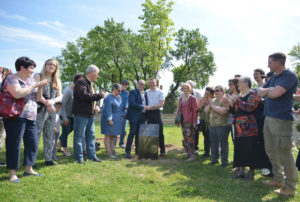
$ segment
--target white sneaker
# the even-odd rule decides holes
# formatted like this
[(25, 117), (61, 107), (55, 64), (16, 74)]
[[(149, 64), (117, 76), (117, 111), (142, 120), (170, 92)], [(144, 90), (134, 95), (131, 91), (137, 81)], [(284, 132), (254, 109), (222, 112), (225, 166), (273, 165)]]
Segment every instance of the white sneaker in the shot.
[(266, 168), (262, 168), (264, 169), (261, 169), (261, 174), (265, 176), (270, 174), (270, 170)]

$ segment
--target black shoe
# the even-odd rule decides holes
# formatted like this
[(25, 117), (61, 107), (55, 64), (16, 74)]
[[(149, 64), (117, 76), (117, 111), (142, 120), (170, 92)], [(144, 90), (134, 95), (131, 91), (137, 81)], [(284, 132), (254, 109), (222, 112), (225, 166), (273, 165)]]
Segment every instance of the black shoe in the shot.
[(25, 172), (23, 174), (24, 178), (26, 176), (35, 176), (39, 177), (42, 176), (42, 175), (38, 173), (34, 174)]
[(47, 166), (55, 166), (55, 163), (52, 161), (46, 161), (45, 164)]
[(95, 157), (91, 159), (87, 159), (90, 161), (97, 162), (101, 162), (103, 160), (98, 159), (100, 158)]
[(228, 164), (222, 163), (222, 165), (221, 166), (225, 168), (226, 166), (227, 168)]
[(161, 157), (166, 157), (166, 154), (165, 153), (161, 153), (160, 156)]
[(209, 154), (204, 154), (199, 157), (203, 158), (208, 158), (209, 156)]
[(81, 159), (82, 160), (75, 160), (75, 163), (80, 164), (85, 164), (85, 161)]
[(6, 162), (0, 161), (0, 167), (7, 165), (6, 164)]
[(132, 158), (131, 154), (126, 152), (125, 154), (125, 158), (130, 159)]

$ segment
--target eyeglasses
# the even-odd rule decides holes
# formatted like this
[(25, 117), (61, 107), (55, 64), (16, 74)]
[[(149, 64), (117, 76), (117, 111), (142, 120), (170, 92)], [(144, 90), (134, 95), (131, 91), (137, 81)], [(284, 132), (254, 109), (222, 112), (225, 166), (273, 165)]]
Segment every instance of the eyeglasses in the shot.
[(56, 64), (54, 63), (47, 63), (46, 65), (52, 66), (52, 65), (56, 67)]
[(140, 83), (137, 84), (140, 85), (144, 85), (146, 84)]
[(215, 89), (215, 92), (224, 92), (220, 89)]

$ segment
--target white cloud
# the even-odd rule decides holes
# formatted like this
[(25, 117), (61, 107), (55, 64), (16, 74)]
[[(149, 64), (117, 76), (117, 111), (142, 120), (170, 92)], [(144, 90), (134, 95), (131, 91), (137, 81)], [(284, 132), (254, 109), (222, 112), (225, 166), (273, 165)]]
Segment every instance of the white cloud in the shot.
[(37, 22), (37, 24), (47, 27), (56, 31), (58, 31), (65, 34), (67, 33), (65, 29), (64, 29), (66, 26), (60, 22), (58, 21), (39, 21), (41, 22)]
[(0, 17), (2, 17), (12, 19), (23, 21), (26, 21), (27, 19), (26, 17), (19, 15), (15, 14), (11, 15), (7, 14), (6, 11), (5, 11), (1, 9), (0, 10)]
[(48, 47), (60, 48), (64, 47), (64, 43), (54, 38), (47, 36), (46, 35), (30, 31), (26, 29), (16, 28), (0, 25), (0, 35), (1, 39), (7, 39), (5, 40), (14, 39), (12, 40), (23, 39), (30, 40), (36, 43), (42, 44)]

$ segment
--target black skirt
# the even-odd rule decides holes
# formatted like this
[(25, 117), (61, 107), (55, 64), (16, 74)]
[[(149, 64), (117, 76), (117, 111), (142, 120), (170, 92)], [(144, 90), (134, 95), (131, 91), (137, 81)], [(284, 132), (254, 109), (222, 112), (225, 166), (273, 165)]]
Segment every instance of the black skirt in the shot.
[(253, 169), (270, 168), (271, 168), (271, 165), (267, 156), (265, 152), (263, 139), (261, 137), (255, 136), (248, 136), (246, 137), (239, 137), (235, 138), (234, 143), (234, 158), (233, 167), (244, 167), (248, 166)]

